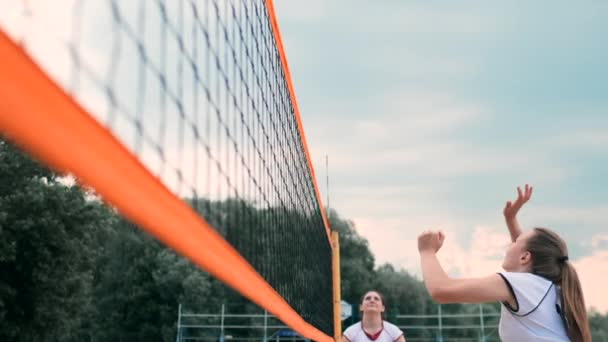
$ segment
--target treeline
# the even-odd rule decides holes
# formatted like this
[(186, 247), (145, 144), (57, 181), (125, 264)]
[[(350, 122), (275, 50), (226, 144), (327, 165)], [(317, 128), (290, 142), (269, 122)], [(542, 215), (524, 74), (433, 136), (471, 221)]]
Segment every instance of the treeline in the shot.
[[(111, 209), (104, 205), (93, 195), (38, 164), (7, 142), (0, 140), (0, 341), (175, 341), (178, 304), (197, 312), (217, 312), (221, 304), (229, 304), (230, 312), (259, 313), (260, 309), (156, 241), (134, 225), (124, 220)], [(352, 223), (331, 212), (331, 226), (340, 232), (341, 254), (342, 298), (355, 305), (365, 291), (373, 288), (385, 293), (389, 309), (389, 320), (399, 314), (436, 314), (437, 306), (430, 299), (420, 281), (406, 272), (387, 265), (377, 266), (366, 240), (357, 234)], [(608, 315), (593, 313), (591, 321), (595, 340), (608, 340)], [(443, 305), (443, 313), (473, 312), (476, 307), (456, 305)], [(408, 331), (409, 337), (432, 337), (437, 332), (427, 329)], [(453, 337), (475, 337), (476, 332), (458, 330), (451, 333)], [(204, 206), (220, 208), (232, 205), (228, 202), (207, 202)], [(399, 322), (403, 324), (437, 324), (430, 318), (425, 321)], [(484, 311), (497, 313), (498, 305), (486, 305)], [(247, 210), (253, 213), (258, 209), (248, 205)], [(345, 323), (355, 322), (357, 315), (354, 311), (355, 316)], [(466, 324), (462, 319), (453, 324)]]
[(174, 339), (177, 303), (187, 301), (192, 305), (203, 307), (213, 301), (222, 301), (213, 293), (222, 293), (223, 287), (184, 259), (177, 256), (78, 187), (67, 184), (57, 175), (25, 156), (8, 143), (0, 141), (0, 341), (169, 341)]

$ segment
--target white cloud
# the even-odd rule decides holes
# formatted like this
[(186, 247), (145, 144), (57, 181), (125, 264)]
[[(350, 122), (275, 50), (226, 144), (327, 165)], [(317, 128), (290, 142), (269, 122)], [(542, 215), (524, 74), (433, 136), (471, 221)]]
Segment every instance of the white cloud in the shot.
[[(570, 142), (571, 145), (586, 147), (591, 148), (606, 148), (608, 145), (608, 134), (606, 134), (606, 129), (601, 130), (585, 131), (580, 131), (576, 133)], [(605, 125), (608, 127), (608, 124)]]
[[(604, 313), (608, 312), (608, 296), (606, 296), (606, 286), (608, 286), (608, 249), (594, 250), (591, 255), (572, 261), (577, 271), (582, 286), (586, 304), (588, 308), (592, 307)], [(602, 239), (606, 239), (605, 235)]]
[(608, 249), (608, 234), (601, 234), (599, 235), (595, 235), (591, 240), (591, 245), (593, 249), (597, 249), (604, 248)]
[(606, 134), (606, 128), (608, 128), (608, 120), (604, 119), (593, 123), (596, 128), (584, 128), (567, 132), (567, 133), (548, 140), (545, 144), (552, 147), (584, 149), (587, 151), (594, 151), (599, 150), (604, 151), (608, 145), (608, 134)]
[(275, 13), (279, 21), (279, 26), (283, 21), (296, 22), (309, 22), (326, 16), (329, 4), (327, 1), (317, 1), (295, 2), (274, 1)]
[(491, 228), (479, 226), (474, 229), (470, 240), (471, 245), (468, 249), (462, 246), (456, 236), (456, 234), (462, 234), (462, 232), (447, 231), (444, 246), (437, 255), (439, 259), (446, 270), (451, 276), (458, 277), (483, 277), (497, 272), (502, 270), (502, 262), (506, 248), (509, 243), (509, 238), (508, 234), (498, 232)]
[[(331, 174), (361, 175), (360, 180), (376, 172), (407, 170), (407, 176), (418, 177), (424, 185), (429, 185), (423, 179), (430, 179), (435, 182), (445, 179), (482, 174), (488, 175), (505, 174), (542, 185), (559, 183), (569, 175), (569, 169), (556, 167), (554, 157), (540, 150), (522, 152), (507, 146), (480, 145), (472, 141), (463, 140), (459, 133), (480, 121), (492, 119), (493, 112), (476, 104), (464, 104), (445, 94), (430, 92), (426, 93), (412, 92), (405, 89), (370, 98), (365, 101), (366, 111), (372, 109), (377, 114), (364, 117), (355, 113), (347, 120), (348, 114), (340, 115), (328, 112), (316, 116), (323, 120), (308, 122), (307, 127), (311, 133), (309, 139), (313, 156), (329, 155)], [(324, 168), (324, 161), (314, 165), (319, 169)]]
[[(378, 115), (368, 118), (357, 118), (349, 120), (325, 119), (320, 123), (310, 122), (314, 134), (311, 142), (313, 155), (329, 155), (332, 167), (341, 171), (353, 168), (381, 168), (409, 165), (413, 165), (435, 172), (457, 173), (474, 171), (478, 169), (492, 169), (501, 163), (491, 161), (517, 156), (494, 156), (494, 151), (480, 152), (484, 155), (474, 157), (469, 155), (476, 150), (468, 144), (439, 138), (467, 125), (482, 117), (483, 110), (474, 106), (459, 104), (445, 95), (429, 93), (423, 94), (404, 91), (384, 95), (369, 99), (365, 105), (377, 109)], [(326, 141), (323, 146), (319, 147), (318, 141)], [(330, 119), (333, 115), (318, 115)], [(447, 155), (453, 158), (446, 162)], [(515, 161), (508, 160), (512, 165)]]
[[(608, 204), (599, 203), (591, 206), (581, 207), (577, 208), (564, 206), (539, 206), (535, 207), (533, 212), (525, 214), (529, 216), (531, 222), (546, 222), (551, 225), (556, 224), (570, 224), (574, 226), (587, 225), (594, 226), (603, 231), (608, 231), (608, 218), (606, 214), (608, 211)], [(595, 239), (601, 239), (605, 235), (595, 236)]]
[(355, 34), (384, 32), (395, 33), (429, 33), (438, 32), (487, 34), (496, 30), (497, 26), (497, 21), (486, 15), (480, 15), (479, 7), (458, 6), (436, 7), (413, 4), (404, 7), (400, 2), (390, 3), (385, 3), (381, 6), (368, 6), (354, 5), (350, 2), (328, 2), (320, 0), (301, 2), (275, 2), (277, 16), (295, 21), (312, 21), (321, 17), (334, 18), (326, 29), (334, 31), (346, 31)]
[(71, 8), (74, 0), (65, 0), (49, 2), (45, 1), (38, 1), (18, 2), (5, 0), (0, 2), (0, 8), (4, 8), (0, 13), (0, 25), (14, 40), (22, 43), (33, 58), (56, 80), (64, 84), (68, 79), (69, 75), (70, 59), (67, 43), (71, 34)]
[[(453, 220), (449, 217), (430, 213), (421, 212), (410, 208), (412, 214), (392, 218), (358, 217), (353, 218), (357, 231), (369, 241), (371, 250), (376, 257), (378, 263), (389, 262), (419, 274), (419, 260), (417, 246), (417, 237), (420, 232), (429, 229), (442, 229), (447, 236), (444, 255), (449, 257), (449, 265), (462, 263), (462, 248), (456, 243), (456, 235), (465, 231), (467, 223), (463, 221)], [(403, 211), (408, 211), (407, 205)]]

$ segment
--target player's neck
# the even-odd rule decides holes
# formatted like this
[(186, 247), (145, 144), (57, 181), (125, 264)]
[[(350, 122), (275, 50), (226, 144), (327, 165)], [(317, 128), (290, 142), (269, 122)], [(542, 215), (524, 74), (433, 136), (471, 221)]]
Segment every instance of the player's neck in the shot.
[(363, 317), (363, 318), (361, 322), (362, 326), (365, 331), (373, 333), (382, 329), (382, 318), (380, 314), (381, 313), (366, 313)]

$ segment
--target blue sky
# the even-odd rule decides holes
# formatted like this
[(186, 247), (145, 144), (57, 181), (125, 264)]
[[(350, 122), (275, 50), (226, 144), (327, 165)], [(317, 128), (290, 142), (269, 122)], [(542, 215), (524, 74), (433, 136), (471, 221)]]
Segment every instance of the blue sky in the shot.
[(481, 275), (498, 270), (507, 239), (501, 211), (505, 201), (514, 198), (516, 186), (528, 182), (537, 188), (533, 199), (520, 215), (523, 226), (548, 226), (558, 231), (569, 243), (570, 253), (579, 267), (588, 300), (603, 310), (608, 310), (608, 299), (601, 297), (601, 284), (608, 285), (608, 275), (597, 270), (608, 271), (608, 183), (608, 87), (607, 2), (593, 1), (574, 4), (563, 1), (507, 2), (468, 1), (456, 3), (393, 1), (316, 1), (296, 2), (276, 1), (275, 5), (305, 127), (322, 191), (326, 194), (324, 157), (330, 155), (330, 203), (342, 216), (353, 220), (359, 232), (368, 239), (378, 262), (389, 262), (418, 273), (415, 239), (420, 231), (430, 228), (445, 229), (449, 235), (442, 257), (453, 275)]

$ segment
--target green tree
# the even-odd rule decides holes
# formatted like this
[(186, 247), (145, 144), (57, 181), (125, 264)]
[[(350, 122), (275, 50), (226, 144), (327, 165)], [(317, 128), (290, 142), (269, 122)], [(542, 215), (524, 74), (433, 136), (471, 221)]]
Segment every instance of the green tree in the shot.
[(94, 296), (97, 303), (95, 341), (169, 341), (175, 338), (177, 313), (179, 302), (194, 307), (205, 307), (210, 297), (211, 282), (209, 276), (187, 260), (162, 245), (133, 224), (120, 219), (106, 244), (106, 251), (98, 260), (99, 278), (95, 286)]
[(105, 226), (107, 211), (96, 201), (88, 200), (85, 193), (75, 186), (65, 185), (57, 175), (32, 160), (10, 144), (0, 139), (0, 341), (46, 341), (78, 339), (84, 333), (87, 316), (91, 308), (90, 299), (93, 258), (88, 248), (94, 235)]
[(597, 311), (592, 309), (589, 314), (589, 319), (592, 335), (592, 340), (600, 342), (608, 342), (608, 313), (602, 314)]

